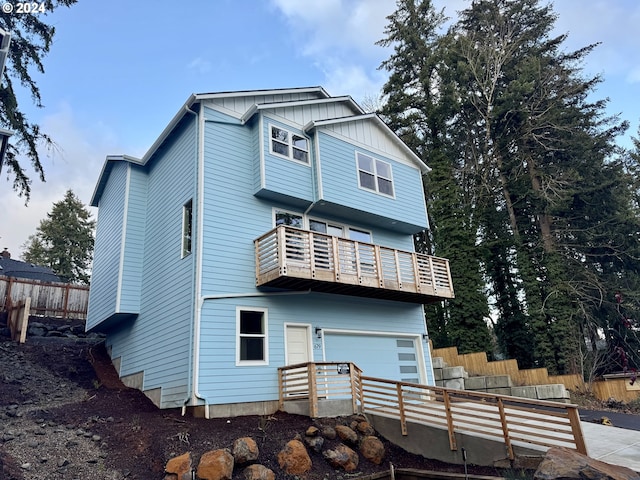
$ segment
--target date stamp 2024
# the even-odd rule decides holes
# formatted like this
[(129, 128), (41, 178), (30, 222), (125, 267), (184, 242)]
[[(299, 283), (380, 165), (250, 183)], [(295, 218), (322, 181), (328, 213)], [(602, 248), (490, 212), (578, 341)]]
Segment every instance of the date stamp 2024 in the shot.
[(8, 14), (31, 14), (46, 13), (46, 4), (43, 2), (3, 2), (1, 8), (3, 13)]

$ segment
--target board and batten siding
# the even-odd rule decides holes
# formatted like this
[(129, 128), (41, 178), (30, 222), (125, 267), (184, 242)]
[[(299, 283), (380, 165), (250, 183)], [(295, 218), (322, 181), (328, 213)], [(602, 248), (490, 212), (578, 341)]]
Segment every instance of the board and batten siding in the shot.
[(100, 198), (97, 219), (96, 234), (88, 310), (86, 325), (87, 330), (95, 327), (116, 313), (117, 307), (122, 249), (122, 235), (125, 217), (125, 204), (128, 169), (127, 162), (118, 162), (111, 166), (108, 181)]
[(269, 95), (254, 95), (250, 94), (246, 95), (220, 96), (217, 98), (207, 100), (205, 105), (213, 108), (217, 108), (230, 115), (239, 118), (247, 112), (253, 105), (267, 103), (276, 103), (281, 102), (310, 100), (324, 98), (317, 92), (291, 92), (287, 93), (277, 93)]
[[(423, 343), (424, 358), (428, 383), (433, 384), (432, 368), (427, 345), (420, 335), (425, 331), (422, 306), (397, 302), (349, 297), (338, 295), (312, 293), (299, 295), (254, 297), (231, 299), (213, 299), (204, 302), (201, 329), (201, 345), (199, 391), (209, 404), (219, 404), (278, 400), (277, 368), (286, 364), (284, 337), (285, 324), (296, 323), (312, 324), (312, 333), (317, 328), (359, 331), (364, 335), (374, 332), (381, 332), (418, 335)], [(249, 308), (266, 308), (268, 317), (268, 335), (269, 365), (236, 366), (236, 310), (237, 306)], [(323, 352), (321, 340), (314, 333), (312, 339), (314, 361), (322, 361)], [(345, 351), (343, 361), (349, 361), (349, 352)], [(376, 351), (371, 351), (372, 356), (376, 356)]]
[[(147, 200), (142, 282), (142, 291), (139, 316), (133, 322), (122, 322), (117, 331), (111, 332), (106, 341), (111, 348), (112, 358), (121, 358), (120, 375), (125, 376), (143, 372), (143, 391), (161, 388), (161, 408), (182, 406), (188, 395), (190, 364), (190, 348), (194, 309), (194, 253), (182, 258), (181, 244), (182, 238), (182, 207), (189, 199), (194, 199), (194, 220), (196, 216), (195, 202), (197, 158), (195, 118), (189, 114), (167, 140), (166, 144), (147, 165)], [(198, 233), (194, 227), (194, 236)]]
[[(427, 227), (427, 217), (424, 199), (421, 173), (417, 168), (381, 155), (374, 151), (361, 148), (333, 136), (318, 132), (317, 137), (319, 148), (322, 175), (323, 199), (329, 202), (345, 206), (356, 211), (367, 212), (387, 219), (415, 226), (416, 232)], [(359, 187), (356, 152), (360, 152), (390, 164), (392, 169), (394, 198), (376, 193)]]

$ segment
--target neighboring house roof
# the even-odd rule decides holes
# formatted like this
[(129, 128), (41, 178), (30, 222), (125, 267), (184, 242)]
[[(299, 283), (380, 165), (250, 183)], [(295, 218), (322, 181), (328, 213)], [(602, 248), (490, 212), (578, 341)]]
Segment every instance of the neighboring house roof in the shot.
[(8, 277), (27, 279), (37, 280), (45, 282), (61, 282), (64, 281), (50, 269), (46, 267), (40, 266), (25, 262), (11, 259), (0, 256), (0, 275)]

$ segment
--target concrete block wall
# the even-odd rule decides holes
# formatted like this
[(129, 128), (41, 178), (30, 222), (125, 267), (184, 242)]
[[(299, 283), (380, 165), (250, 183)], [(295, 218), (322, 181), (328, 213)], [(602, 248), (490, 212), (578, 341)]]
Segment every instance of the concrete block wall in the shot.
[(569, 393), (563, 384), (558, 384), (527, 386), (514, 386), (509, 375), (469, 376), (462, 366), (452, 367), (448, 366), (441, 357), (433, 357), (434, 374), (437, 386), (462, 390), (476, 391), (534, 399), (569, 403)]

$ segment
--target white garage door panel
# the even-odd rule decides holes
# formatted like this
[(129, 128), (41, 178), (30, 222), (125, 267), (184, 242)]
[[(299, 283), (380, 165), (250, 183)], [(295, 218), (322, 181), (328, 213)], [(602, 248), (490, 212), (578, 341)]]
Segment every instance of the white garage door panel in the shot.
[(325, 333), (324, 337), (325, 345), (325, 361), (353, 362), (362, 370), (364, 375), (386, 379), (397, 380), (419, 383), (419, 376), (418, 359), (413, 339), (393, 337), (378, 335), (339, 334), (333, 333)]

